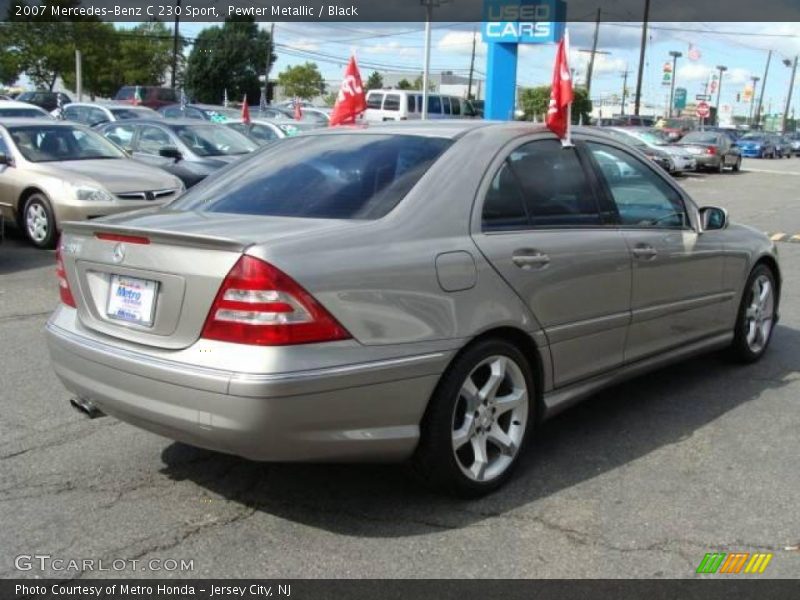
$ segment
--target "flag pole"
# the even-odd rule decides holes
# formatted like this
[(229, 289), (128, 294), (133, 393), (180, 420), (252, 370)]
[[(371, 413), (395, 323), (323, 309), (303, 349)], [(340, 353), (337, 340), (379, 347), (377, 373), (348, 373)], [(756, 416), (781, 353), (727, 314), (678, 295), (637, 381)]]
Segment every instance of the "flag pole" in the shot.
[[(566, 135), (561, 145), (566, 148), (569, 147), (573, 147), (571, 135), (572, 123), (572, 101), (568, 103), (567, 110), (567, 124)], [(568, 64), (569, 58), (569, 50), (570, 46), (569, 41), (569, 34), (568, 29), (565, 25), (564, 34), (564, 50), (565, 58)], [(570, 80), (570, 84), (574, 90), (574, 82)]]

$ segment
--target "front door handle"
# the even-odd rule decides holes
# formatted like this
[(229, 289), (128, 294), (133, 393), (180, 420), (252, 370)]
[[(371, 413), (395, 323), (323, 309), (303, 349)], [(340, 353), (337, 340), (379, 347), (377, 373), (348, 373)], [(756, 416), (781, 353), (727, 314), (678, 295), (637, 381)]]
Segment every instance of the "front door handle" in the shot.
[(545, 268), (550, 262), (550, 257), (547, 255), (538, 251), (525, 249), (526, 250), (518, 250), (513, 253), (512, 260), (517, 267), (528, 270)]
[(645, 260), (649, 260), (653, 259), (657, 256), (658, 252), (654, 247), (646, 244), (640, 244), (633, 248), (632, 252), (634, 256), (639, 259)]

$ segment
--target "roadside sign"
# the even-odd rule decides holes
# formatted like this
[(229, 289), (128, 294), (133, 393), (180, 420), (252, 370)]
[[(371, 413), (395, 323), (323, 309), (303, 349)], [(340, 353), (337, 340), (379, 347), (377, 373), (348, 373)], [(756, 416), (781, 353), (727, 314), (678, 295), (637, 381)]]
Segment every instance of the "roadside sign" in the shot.
[(696, 116), (703, 119), (709, 117), (710, 113), (710, 107), (708, 103), (704, 101), (702, 101), (697, 104), (696, 109)]
[(687, 97), (687, 89), (680, 87), (674, 89), (674, 108), (679, 109), (683, 109), (686, 107)]
[(696, 95), (696, 100), (699, 101), (710, 101), (711, 99), (711, 95), (707, 94), (700, 94)]

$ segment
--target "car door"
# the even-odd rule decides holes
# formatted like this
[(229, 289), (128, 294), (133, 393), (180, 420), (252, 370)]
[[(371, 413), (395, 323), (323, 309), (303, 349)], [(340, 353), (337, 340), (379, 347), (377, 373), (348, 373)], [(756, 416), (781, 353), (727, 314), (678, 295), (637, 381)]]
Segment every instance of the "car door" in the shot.
[(655, 169), (643, 159), (622, 148), (605, 143), (589, 141), (587, 147), (602, 180), (602, 188), (616, 210), (620, 228), (632, 257), (631, 323), (625, 348), (625, 362), (632, 362), (679, 346), (718, 332), (724, 327), (722, 303), (730, 300), (730, 294), (723, 292), (724, 248), (719, 236), (699, 233), (692, 209), (683, 193), (666, 176)]
[(133, 157), (138, 160), (158, 167), (162, 167), (175, 161), (173, 159), (160, 156), (159, 151), (163, 148), (170, 146), (178, 146), (177, 143), (166, 130), (156, 126), (148, 125), (141, 125), (138, 129), (138, 135), (133, 150)]
[(475, 242), (492, 265), (528, 306), (547, 336), (553, 367), (553, 382), (558, 387), (612, 369), (622, 364), (625, 338), (630, 317), (631, 261), (626, 243), (620, 231), (599, 208), (594, 174), (586, 169), (586, 162), (574, 147), (565, 148), (555, 139), (531, 139), (523, 143), (517, 142), (494, 160), (479, 193), (480, 224), (473, 227)]

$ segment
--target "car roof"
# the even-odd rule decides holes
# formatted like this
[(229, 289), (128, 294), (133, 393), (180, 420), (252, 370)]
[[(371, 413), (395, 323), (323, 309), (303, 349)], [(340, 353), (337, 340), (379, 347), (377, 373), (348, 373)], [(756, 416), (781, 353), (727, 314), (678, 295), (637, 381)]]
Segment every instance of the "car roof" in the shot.
[(185, 126), (189, 125), (196, 126), (212, 126), (221, 124), (205, 120), (185, 118), (174, 119), (154, 118), (146, 118), (142, 119), (127, 119), (103, 125), (104, 127), (126, 125), (153, 125), (171, 128), (175, 126)]
[(81, 127), (81, 125), (70, 121), (62, 121), (54, 119), (49, 119), (21, 117), (11, 117), (5, 118), (0, 115), (0, 125), (7, 127), (12, 126), (45, 126), (50, 127), (54, 126), (59, 127)]
[(0, 100), (0, 109), (5, 108), (32, 108), (40, 110), (45, 110), (40, 107), (36, 105), (25, 102), (18, 101), (14, 100)]

